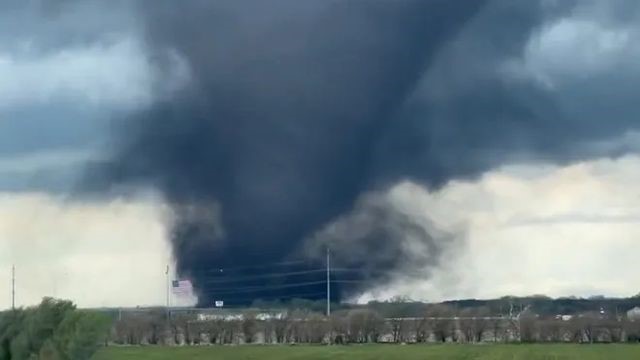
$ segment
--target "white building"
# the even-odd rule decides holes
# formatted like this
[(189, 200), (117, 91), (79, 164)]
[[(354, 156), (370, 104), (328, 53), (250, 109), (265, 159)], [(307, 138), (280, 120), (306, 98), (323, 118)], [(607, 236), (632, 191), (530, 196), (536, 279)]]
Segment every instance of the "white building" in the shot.
[(634, 308), (628, 311), (627, 314), (627, 318), (632, 321), (640, 321), (640, 307), (634, 307)]

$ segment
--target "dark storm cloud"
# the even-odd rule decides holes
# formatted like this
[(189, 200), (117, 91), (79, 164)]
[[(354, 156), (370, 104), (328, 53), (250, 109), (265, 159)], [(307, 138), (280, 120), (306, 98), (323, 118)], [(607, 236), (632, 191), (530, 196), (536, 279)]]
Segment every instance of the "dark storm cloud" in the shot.
[[(160, 188), (175, 207), (174, 248), (180, 271), (195, 273), (210, 268), (276, 262), (286, 258), (299, 247), (303, 239), (350, 208), (357, 197), (370, 186), (374, 147), (383, 135), (387, 124), (412, 90), (437, 49), (452, 37), (479, 8), (482, 2), (461, 4), (442, 0), (397, 2), (341, 1), (317, 2), (282, 1), (270, 2), (214, 2), (194, 1), (177, 7), (171, 2), (158, 2), (141, 10), (147, 19), (149, 44), (155, 53), (175, 52), (189, 64), (193, 84), (180, 95), (128, 120), (127, 133), (112, 164), (105, 171), (114, 183), (150, 183)], [(212, 218), (202, 215), (210, 206), (219, 204), (224, 236), (216, 236)]]
[[(156, 1), (140, 3), (139, 13), (146, 26), (146, 37), (150, 52), (160, 64), (168, 54), (182, 58), (189, 66), (192, 83), (180, 93), (127, 120), (114, 143), (113, 160), (90, 173), (93, 189), (151, 185), (159, 189), (174, 207), (175, 217), (172, 239), (180, 272), (193, 275), (206, 303), (216, 290), (207, 285), (208, 271), (227, 266), (265, 265), (295, 256), (308, 238), (317, 245), (330, 242), (321, 230), (335, 221), (334, 229), (361, 228), (360, 233), (335, 250), (337, 259), (347, 266), (391, 272), (407, 262), (404, 237), (418, 238), (427, 253), (415, 267), (438, 263), (444, 243), (391, 207), (366, 202), (353, 208), (358, 198), (372, 191), (383, 190), (405, 177), (436, 187), (453, 178), (474, 176), (506, 162), (544, 158), (562, 162), (597, 155), (585, 145), (595, 140), (612, 139), (636, 127), (627, 118), (615, 117), (606, 124), (598, 117), (575, 118), (556, 91), (525, 74), (514, 74), (511, 64), (525, 61), (526, 48), (533, 34), (561, 18), (571, 16), (577, 2), (520, 1), (456, 2), (447, 0), (421, 1), (193, 1), (187, 2)], [(290, 290), (270, 292), (271, 296), (286, 297)], [(331, 235), (342, 237), (350, 231), (341, 230)]]
[(136, 47), (135, 37), (139, 35), (131, 2), (117, 0), (107, 2), (95, 0), (3, 0), (0, 6), (0, 192), (27, 191), (68, 192), (84, 170), (84, 166), (77, 162), (56, 161), (41, 168), (31, 167), (31, 172), (14, 173), (3, 165), (27, 158), (32, 159), (47, 153), (93, 153), (104, 141), (109, 118), (136, 105), (138, 99), (146, 99), (144, 79), (146, 81), (144, 53)]
[[(543, 6), (545, 2), (514, 2), (494, 1), (470, 23), (455, 41), (448, 44), (428, 71), (417, 91), (411, 96), (402, 112), (393, 124), (391, 135), (380, 152), (383, 158), (381, 173), (388, 177), (408, 176), (428, 184), (439, 185), (454, 177), (472, 176), (506, 162), (538, 161), (567, 162), (597, 156), (620, 155), (620, 149), (613, 147), (603, 152), (603, 148), (591, 147), (592, 142), (607, 139), (612, 141), (639, 127), (633, 89), (638, 83), (637, 70), (610, 68), (603, 74), (591, 74), (588, 69), (557, 87), (551, 88), (530, 77), (509, 74), (511, 62), (527, 61), (525, 49), (534, 35), (562, 19), (573, 19), (575, 10), (588, 8), (592, 3), (587, 1), (559, 2), (560, 7)], [(640, 8), (635, 2), (615, 1), (616, 8)], [(566, 67), (570, 68), (583, 59), (566, 57)], [(398, 162), (397, 150), (401, 150), (405, 153)], [(568, 54), (583, 57), (591, 54)], [(576, 20), (589, 21), (589, 17)]]
[[(379, 285), (396, 278), (424, 278), (429, 276), (431, 271), (438, 263), (444, 252), (456, 245), (458, 238), (454, 235), (440, 231), (426, 219), (406, 212), (393, 203), (388, 194), (370, 193), (358, 199), (349, 214), (341, 217), (316, 233), (307, 242), (305, 250), (310, 257), (317, 257), (324, 254), (327, 247), (333, 250), (333, 262), (342, 267), (358, 269), (357, 275), (364, 279), (375, 280)], [(354, 273), (348, 273), (352, 278)]]
[[(67, 156), (56, 156), (60, 154), (79, 153), (87, 154), (86, 159), (91, 159), (91, 154), (96, 154), (105, 140), (100, 127), (107, 123), (107, 115), (95, 109), (79, 108), (75, 106), (58, 104), (46, 106), (32, 106), (0, 111), (0, 192), (13, 192), (40, 191), (54, 193), (66, 193), (72, 190), (74, 185), (83, 174), (85, 165), (81, 156), (71, 159)], [(18, 169), (8, 164), (19, 164)]]

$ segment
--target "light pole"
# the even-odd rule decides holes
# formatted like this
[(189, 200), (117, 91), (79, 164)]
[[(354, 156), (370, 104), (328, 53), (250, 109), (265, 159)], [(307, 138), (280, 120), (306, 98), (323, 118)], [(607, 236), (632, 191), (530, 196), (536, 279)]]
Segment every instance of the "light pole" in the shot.
[(12, 265), (12, 310), (15, 310), (15, 265)]

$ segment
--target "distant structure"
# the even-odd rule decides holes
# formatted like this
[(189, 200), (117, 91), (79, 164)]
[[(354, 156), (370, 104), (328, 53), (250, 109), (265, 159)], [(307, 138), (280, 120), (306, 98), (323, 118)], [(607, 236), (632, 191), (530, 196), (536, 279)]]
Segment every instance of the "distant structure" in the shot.
[(628, 311), (627, 312), (627, 318), (632, 321), (640, 321), (640, 307), (635, 307)]

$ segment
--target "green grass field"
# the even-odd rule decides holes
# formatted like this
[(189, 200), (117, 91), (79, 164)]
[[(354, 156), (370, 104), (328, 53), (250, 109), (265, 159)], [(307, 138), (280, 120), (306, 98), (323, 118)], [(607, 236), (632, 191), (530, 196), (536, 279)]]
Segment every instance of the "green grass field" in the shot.
[(574, 359), (579, 360), (602, 359), (640, 359), (640, 345), (559, 345), (394, 345), (310, 346), (228, 346), (206, 347), (112, 347), (103, 349), (95, 356), (94, 360), (197, 360), (211, 359), (238, 360), (322, 360), (334, 359), (345, 360), (372, 360), (395, 359), (402, 360), (435, 359), (481, 359), (485, 360)]

